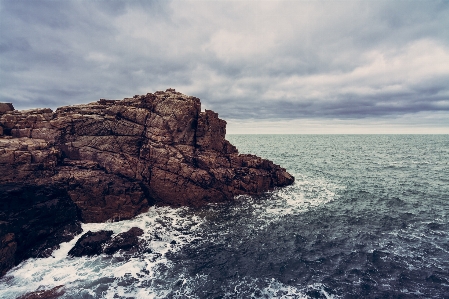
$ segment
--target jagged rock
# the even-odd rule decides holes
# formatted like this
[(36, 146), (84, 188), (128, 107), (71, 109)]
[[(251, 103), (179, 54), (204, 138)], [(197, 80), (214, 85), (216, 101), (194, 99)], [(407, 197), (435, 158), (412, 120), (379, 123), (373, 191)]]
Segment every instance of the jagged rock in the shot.
[(144, 233), (143, 230), (137, 227), (132, 227), (129, 231), (116, 235), (112, 240), (108, 242), (104, 248), (103, 252), (107, 254), (112, 254), (120, 250), (129, 251), (132, 249), (137, 249), (139, 244), (138, 236), (140, 236)]
[(68, 255), (75, 257), (96, 255), (101, 253), (112, 254), (120, 250), (129, 251), (133, 249), (137, 251), (139, 244), (138, 236), (140, 236), (144, 233), (143, 230), (137, 227), (134, 227), (127, 231), (119, 234), (112, 238), (113, 231), (106, 231), (102, 230), (97, 232), (93, 232), (89, 231), (81, 236), (73, 248), (69, 251)]
[[(226, 122), (218, 118), (218, 114), (209, 110), (202, 112), (199, 98), (184, 95), (170, 88), (164, 92), (160, 91), (122, 100), (101, 100), (88, 104), (62, 107), (54, 111), (50, 109), (37, 109), (20, 111), (4, 108), (0, 114), (0, 174), (0, 186), (29, 186), (28, 190), (47, 187), (47, 198), (56, 198), (64, 192), (64, 204), (68, 198), (76, 206), (77, 214), (71, 221), (98, 222), (127, 219), (147, 210), (149, 206), (156, 204), (179, 206), (184, 205), (199, 206), (212, 202), (230, 200), (237, 194), (259, 194), (277, 186), (292, 184), (295, 179), (282, 168), (267, 160), (251, 155), (239, 155), (237, 149), (225, 139)], [(32, 203), (8, 200), (8, 204), (13, 204), (22, 209), (32, 209)], [(0, 223), (10, 223), (8, 213), (0, 213)], [(12, 224), (0, 232), (0, 239), (12, 232)], [(4, 195), (0, 188), (0, 205), (4, 205)], [(16, 250), (22, 250), (18, 240)], [(37, 220), (30, 214), (30, 222)], [(21, 262), (16, 256), (15, 263)]]
[[(10, 103), (0, 103), (0, 114), (10, 111), (13, 111), (14, 109), (13, 105)], [(0, 126), (0, 137), (4, 135), (3, 128), (4, 127)]]
[(0, 113), (4, 113), (9, 111), (13, 111), (14, 109), (13, 105), (11, 104), (13, 103), (0, 103)]
[(90, 256), (100, 254), (103, 252), (103, 245), (111, 239), (112, 231), (108, 231), (100, 230), (102, 231), (94, 232), (88, 231), (87, 233), (83, 234), (72, 249), (67, 254), (73, 257)]

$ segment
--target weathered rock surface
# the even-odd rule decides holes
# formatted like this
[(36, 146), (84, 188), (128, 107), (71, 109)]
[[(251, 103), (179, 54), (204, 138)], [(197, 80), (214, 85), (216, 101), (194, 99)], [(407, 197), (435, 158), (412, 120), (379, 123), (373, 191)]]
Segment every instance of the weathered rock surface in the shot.
[(0, 103), (0, 113), (8, 112), (9, 111), (13, 111), (14, 109), (13, 105), (11, 104), (13, 103)]
[[(275, 187), (291, 184), (295, 179), (282, 168), (267, 160), (251, 155), (239, 155), (237, 149), (225, 139), (226, 122), (212, 111), (201, 112), (200, 99), (169, 90), (120, 100), (103, 100), (88, 104), (62, 107), (54, 111), (50, 109), (40, 109), (17, 111), (9, 104), (0, 105), (0, 188), (0, 228), (1, 252), (24, 252), (29, 250), (29, 244), (20, 240), (18, 226), (15, 215), (18, 211), (34, 211), (36, 205), (54, 207), (73, 204), (67, 217), (59, 220), (57, 227), (63, 227), (68, 223), (74, 224), (79, 220), (86, 222), (127, 219), (147, 210), (149, 206), (157, 204), (201, 206), (207, 203), (229, 200), (240, 194), (259, 194)], [(41, 216), (28, 212), (23, 217), (38, 223)], [(33, 189), (46, 190), (40, 200), (33, 199)], [(16, 201), (9, 190), (18, 187), (17, 198), (29, 198)], [(7, 257), (0, 269), (8, 269), (12, 259)], [(16, 264), (23, 258), (16, 255), (13, 259)], [(44, 203), (53, 200), (59, 203)]]

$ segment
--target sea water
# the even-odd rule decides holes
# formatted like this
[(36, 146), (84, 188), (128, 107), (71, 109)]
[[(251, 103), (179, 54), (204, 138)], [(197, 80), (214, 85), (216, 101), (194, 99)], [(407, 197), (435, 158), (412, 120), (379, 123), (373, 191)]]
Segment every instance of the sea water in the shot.
[(131, 220), (98, 224), (83, 224), (83, 231), (112, 230), (117, 234), (136, 226), (144, 230), (145, 250), (135, 254), (117, 253), (112, 256), (68, 257), (67, 253), (80, 236), (64, 244), (48, 258), (27, 260), (9, 271), (0, 281), (0, 298), (15, 298), (31, 291), (50, 289), (62, 285), (65, 292), (62, 298), (449, 298), (449, 135), (231, 135), (227, 138), (243, 153), (251, 153), (271, 160), (287, 169), (297, 179), (293, 185), (268, 192), (260, 196), (241, 196), (228, 203), (210, 205), (200, 209), (155, 207)]

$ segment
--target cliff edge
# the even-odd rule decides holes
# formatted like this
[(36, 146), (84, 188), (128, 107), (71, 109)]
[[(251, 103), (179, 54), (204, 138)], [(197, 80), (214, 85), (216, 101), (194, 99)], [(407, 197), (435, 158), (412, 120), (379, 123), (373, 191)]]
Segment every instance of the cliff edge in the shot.
[(80, 232), (79, 221), (88, 222), (128, 219), (147, 210), (149, 206), (157, 204), (177, 206), (199, 206), (212, 202), (230, 200), (237, 194), (259, 194), (277, 186), (293, 184), (294, 178), (278, 165), (253, 155), (241, 155), (225, 138), (226, 122), (218, 118), (218, 114), (208, 110), (202, 112), (199, 98), (184, 95), (172, 89), (162, 91), (120, 100), (101, 100), (90, 104), (61, 107), (54, 111), (50, 109), (39, 109), (16, 111), (11, 104), (0, 103), (0, 276), (15, 264), (28, 257), (45, 256), (61, 242), (69, 239)]

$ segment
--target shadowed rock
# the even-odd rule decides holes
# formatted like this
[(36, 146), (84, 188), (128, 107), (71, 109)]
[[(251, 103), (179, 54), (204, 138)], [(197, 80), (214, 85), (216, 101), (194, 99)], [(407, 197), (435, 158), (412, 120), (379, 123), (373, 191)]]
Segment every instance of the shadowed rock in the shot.
[(134, 251), (138, 249), (139, 241), (138, 236), (143, 235), (143, 230), (137, 227), (132, 227), (129, 231), (121, 233), (112, 238), (111, 239), (112, 231), (106, 231), (102, 230), (97, 232), (93, 232), (89, 231), (81, 236), (72, 249), (68, 253), (69, 256), (75, 257), (97, 255), (103, 253), (112, 254), (120, 250), (129, 251), (134, 249)]
[(29, 257), (48, 257), (54, 249), (59, 248), (60, 242), (67, 242), (82, 231), (80, 224), (77, 220), (77, 209), (64, 187), (57, 184), (38, 185), (25, 184), (21, 183), (0, 185), (0, 240), (1, 244), (0, 251), (0, 275), (5, 274), (8, 269)]
[(107, 254), (112, 254), (120, 250), (129, 251), (133, 249), (136, 250), (139, 244), (138, 236), (140, 236), (144, 233), (143, 230), (137, 227), (132, 227), (128, 232), (121, 233), (116, 236), (110, 241), (108, 243), (104, 248), (103, 252)]
[(87, 233), (83, 234), (72, 249), (68, 253), (69, 256), (78, 257), (85, 256), (89, 256), (101, 254), (103, 251), (103, 244), (104, 244), (111, 239), (112, 231), (108, 231), (100, 230), (102, 231), (94, 232), (88, 231)]

